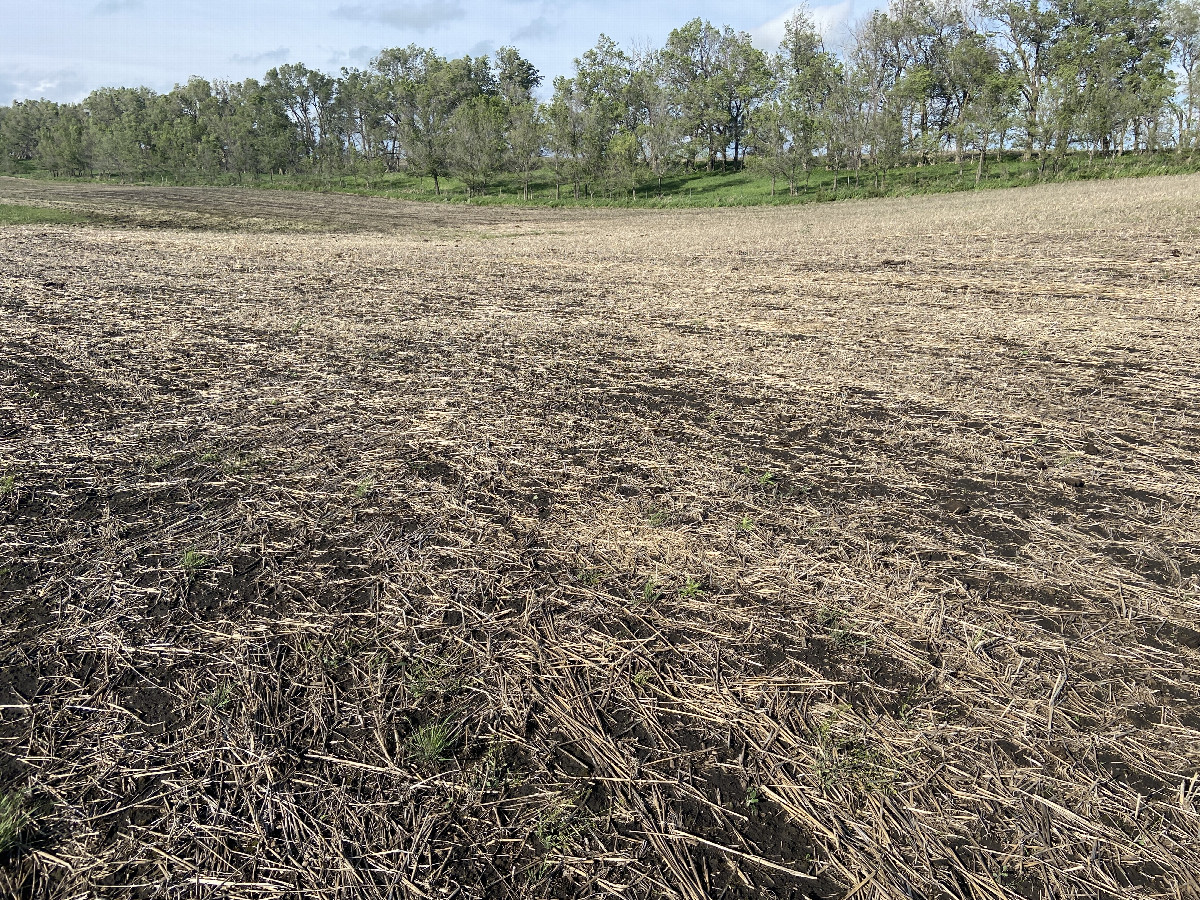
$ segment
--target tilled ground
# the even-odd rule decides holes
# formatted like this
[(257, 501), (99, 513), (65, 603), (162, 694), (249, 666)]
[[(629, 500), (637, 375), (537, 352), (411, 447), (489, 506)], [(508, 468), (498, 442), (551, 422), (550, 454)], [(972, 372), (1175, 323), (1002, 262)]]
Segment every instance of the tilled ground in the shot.
[(319, 196), (0, 183), (0, 199), (68, 205), (117, 221), (225, 229), (0, 228), (0, 895), (32, 897), (861, 897), (1200, 897), (1200, 177), (754, 211), (562, 213), (413, 205)]

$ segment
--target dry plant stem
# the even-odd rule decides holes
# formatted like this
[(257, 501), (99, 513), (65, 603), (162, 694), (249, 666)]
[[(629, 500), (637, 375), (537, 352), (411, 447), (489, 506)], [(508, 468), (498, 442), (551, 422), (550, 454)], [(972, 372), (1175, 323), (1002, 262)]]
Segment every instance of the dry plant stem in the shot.
[(1172, 898), (1200, 896), (1200, 511), (1200, 178), (1182, 177), (774, 210), (667, 213), (444, 209), (346, 197), (0, 183), (0, 200), (64, 205), (131, 228), (10, 227), (0, 234), (0, 791), (23, 824), (0, 859), (2, 897), (539, 897)]

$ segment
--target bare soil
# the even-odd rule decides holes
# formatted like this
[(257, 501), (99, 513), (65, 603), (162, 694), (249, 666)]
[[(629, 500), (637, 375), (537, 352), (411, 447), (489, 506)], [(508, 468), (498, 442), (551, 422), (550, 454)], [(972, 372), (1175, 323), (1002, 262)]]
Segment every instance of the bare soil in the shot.
[(408, 204), (341, 196), (0, 181), (0, 201), (67, 207), (112, 225), (0, 227), (0, 794), (25, 817), (0, 835), (0, 896), (71, 897), (1175, 898), (1200, 896), (1200, 180), (1188, 176), (768, 210), (562, 212)]

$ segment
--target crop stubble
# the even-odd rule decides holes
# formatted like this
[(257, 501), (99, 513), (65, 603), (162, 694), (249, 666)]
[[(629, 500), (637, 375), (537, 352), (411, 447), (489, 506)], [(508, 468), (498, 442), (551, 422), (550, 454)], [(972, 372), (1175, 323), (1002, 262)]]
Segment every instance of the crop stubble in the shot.
[(0, 198), (67, 206), (140, 228), (0, 228), (0, 788), (32, 818), (0, 860), (0, 893), (25, 896), (420, 897), (1200, 897), (1200, 630), (1200, 375), (1200, 178), (1186, 177), (774, 210), (568, 213), (406, 205), (343, 197), (0, 183)]

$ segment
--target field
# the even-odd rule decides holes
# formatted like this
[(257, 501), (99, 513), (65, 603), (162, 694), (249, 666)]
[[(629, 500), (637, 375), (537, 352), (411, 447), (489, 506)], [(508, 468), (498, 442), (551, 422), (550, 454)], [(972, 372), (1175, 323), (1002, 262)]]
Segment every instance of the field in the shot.
[(1200, 175), (790, 207), (675, 211), (481, 208), (294, 193), (0, 181), (0, 203), (49, 209), (93, 224), (22, 223), (0, 229), (0, 897), (313, 898), (1200, 898)]

